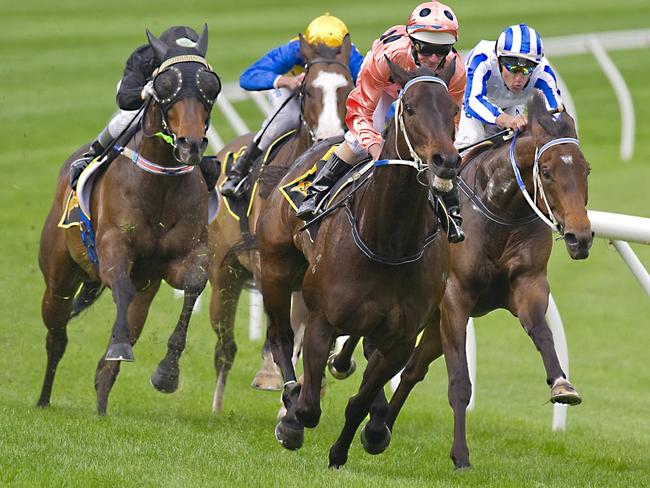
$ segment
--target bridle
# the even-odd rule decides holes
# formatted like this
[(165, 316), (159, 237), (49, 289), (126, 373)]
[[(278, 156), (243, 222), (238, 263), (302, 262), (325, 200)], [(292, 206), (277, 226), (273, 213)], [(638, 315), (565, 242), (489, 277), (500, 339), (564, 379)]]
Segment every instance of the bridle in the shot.
[(305, 80), (306, 80), (310, 69), (313, 65), (320, 64), (325, 64), (329, 65), (334, 64), (342, 66), (350, 77), (352, 79), (350, 67), (345, 63), (336, 59), (331, 59), (319, 57), (307, 62), (304, 66), (305, 76), (297, 92), (300, 103), (300, 122), (305, 127), (309, 134), (312, 142), (316, 141), (315, 133), (305, 119), (304, 115), (306, 84)]
[[(206, 72), (209, 76), (213, 76), (217, 83), (216, 87), (210, 87), (218, 94), (221, 90), (221, 83), (218, 76), (204, 58), (198, 55), (180, 55), (165, 60), (153, 73), (153, 80), (154, 92), (145, 105), (145, 114), (152, 99), (155, 101), (161, 120), (161, 130), (152, 134), (147, 134), (144, 127), (144, 116), (141, 120), (141, 128), (145, 137), (159, 137), (172, 146), (174, 157), (179, 161), (179, 156), (177, 144), (177, 137), (168, 122), (168, 112), (172, 105), (179, 100), (188, 96), (193, 96), (199, 100), (206, 109), (207, 114), (204, 126), (204, 143), (207, 143), (206, 133), (210, 122), (210, 114), (217, 97), (207, 93), (207, 86), (202, 85), (202, 74)], [(165, 96), (160, 95), (156, 88), (156, 80), (169, 73), (173, 73), (177, 81), (173, 91)], [(197, 63), (202, 65), (195, 69), (188, 64)]]
[[(579, 142), (576, 138), (566, 137), (554, 139), (544, 144), (540, 147), (535, 146), (535, 153), (532, 172), (533, 184), (533, 194), (532, 198), (526, 189), (515, 156), (515, 144), (519, 131), (515, 130), (509, 150), (509, 155), (517, 183), (528, 204), (541, 220), (553, 230), (557, 232), (562, 236), (564, 235), (562, 227), (558, 222), (551, 208), (545, 193), (539, 171), (539, 161), (543, 153), (552, 147), (562, 144), (573, 144), (579, 147)], [(548, 216), (543, 213), (538, 207), (537, 202), (537, 197), (538, 193), (546, 208)]]

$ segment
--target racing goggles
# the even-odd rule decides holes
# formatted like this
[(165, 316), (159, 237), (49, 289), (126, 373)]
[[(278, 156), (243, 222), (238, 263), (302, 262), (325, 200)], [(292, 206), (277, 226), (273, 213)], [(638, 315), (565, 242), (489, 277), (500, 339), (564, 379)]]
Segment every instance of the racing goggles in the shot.
[(413, 43), (414, 48), (417, 53), (423, 56), (428, 57), (434, 55), (441, 57), (445, 57), (450, 53), (453, 46), (450, 44), (436, 44), (426, 43), (413, 38), (411, 38)]
[(532, 61), (523, 58), (513, 57), (501, 57), (499, 59), (501, 64), (509, 73), (516, 74), (521, 74), (527, 76), (536, 68), (537, 64)]

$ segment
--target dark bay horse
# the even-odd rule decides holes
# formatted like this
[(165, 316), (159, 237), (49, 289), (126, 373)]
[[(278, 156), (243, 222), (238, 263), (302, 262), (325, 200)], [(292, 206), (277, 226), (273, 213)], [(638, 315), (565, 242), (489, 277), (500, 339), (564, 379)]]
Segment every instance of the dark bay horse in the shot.
[[(528, 102), (530, 129), (511, 143), (501, 143), (492, 147), (475, 149), (461, 168), (462, 212), (467, 238), (461, 245), (452, 246), (450, 275), (441, 305), (442, 322), (428, 327), (401, 377), (399, 387), (390, 401), (387, 423), (391, 428), (410, 391), (426, 374), (429, 364), (444, 353), (449, 377), (449, 400), (454, 412), (454, 440), (450, 456), (458, 469), (471, 465), (465, 435), (465, 411), (471, 395), (471, 387), (465, 354), (466, 326), (469, 317), (478, 317), (500, 308), (505, 308), (517, 317), (541, 354), (550, 391), (550, 402), (573, 405), (581, 403), (581, 397), (567, 380), (556, 355), (552, 335), (545, 318), (550, 288), (546, 274), (552, 246), (552, 226), (559, 231), (571, 259), (587, 258), (593, 236), (586, 210), (589, 166), (578, 146), (573, 118), (564, 112), (550, 115), (541, 96), (537, 95)], [(349, 363), (352, 340), (332, 362), (335, 369), (345, 370)], [(518, 185), (512, 164), (517, 166), (527, 193), (537, 197), (537, 214)]]
[(70, 191), (68, 184), (69, 165), (85, 148), (80, 149), (65, 162), (59, 174), (55, 198), (41, 235), (39, 262), (46, 284), (42, 305), (43, 320), (48, 330), (46, 345), (48, 360), (39, 406), (49, 406), (55, 371), (67, 345), (67, 327), (74, 295), (81, 282), (100, 282), (111, 289), (118, 311), (107, 350), (98, 363), (95, 380), (98, 413), (105, 414), (109, 392), (119, 372), (120, 361), (133, 361), (132, 345), (138, 340), (151, 303), (163, 279), (175, 288), (184, 290), (184, 303), (175, 333), (169, 343), (170, 352), (157, 373), (165, 375), (176, 368), (176, 350), (182, 349), (193, 305), (207, 282), (208, 253), (207, 248), (208, 196), (201, 173), (196, 169), (207, 146), (206, 132), (212, 107), (220, 89), (219, 79), (205, 60), (208, 38), (206, 25), (195, 48), (170, 48), (147, 31), (149, 43), (163, 62), (154, 79), (155, 96), (146, 105), (139, 131), (123, 152), (97, 174), (90, 202), (90, 215), (95, 234), (97, 265), (90, 263), (78, 227), (64, 229), (57, 226)]
[[(435, 314), (444, 290), (448, 269), (448, 242), (428, 201), (433, 187), (438, 185), (438, 178), (449, 179), (455, 175), (460, 158), (453, 144), (455, 106), (448, 94), (446, 84), (456, 68), (453, 64), (437, 77), (425, 67), (409, 73), (388, 61), (393, 81), (403, 86), (396, 117), (387, 127), (385, 145), (371, 177), (349, 198), (342, 196), (341, 206), (324, 220), (313, 244), (308, 233), (300, 230), (303, 224), (278, 192), (274, 193), (260, 215), (257, 234), (261, 261), (261, 284), (265, 307), (270, 319), (268, 334), (275, 360), (282, 372), (285, 383), (283, 399), (287, 412), (276, 427), (276, 437), (286, 449), (299, 449), (303, 443), (304, 427), (316, 427), (320, 417), (320, 391), (323, 372), (332, 343), (338, 335), (351, 334), (367, 337), (377, 350), (370, 358), (358, 394), (351, 398), (345, 412), (345, 426), (329, 455), (329, 465), (336, 468), (345, 464), (351, 440), (379, 391), (405, 365), (413, 350), (417, 334)], [(291, 291), (300, 282), (309, 312), (303, 346), (304, 385), (298, 385), (291, 358), (293, 335), (289, 318)], [(331, 144), (327, 142), (315, 146), (298, 160), (283, 181), (290, 181), (321, 158)], [(370, 452), (389, 442), (390, 432), (383, 421), (378, 421), (369, 432), (366, 426), (364, 447)]]
[[(300, 35), (301, 54), (306, 63), (305, 78), (297, 96), (301, 97), (301, 123), (297, 130), (279, 150), (268, 159), (262, 171), (250, 210), (248, 230), (251, 236), (255, 234), (258, 215), (273, 188), (297, 157), (316, 141), (342, 135), (344, 131), (345, 101), (354, 84), (348, 65), (351, 43), (348, 34), (340, 48), (330, 48), (324, 45), (311, 45)], [(237, 351), (234, 336), (235, 316), (239, 297), (244, 283), (254, 275), (259, 275), (259, 258), (254, 246), (246, 246), (239, 222), (234, 219), (223, 204), (216, 220), (209, 226), (210, 268), (210, 280), (212, 287), (210, 310), (211, 323), (217, 335), (214, 359), (217, 379), (212, 411), (221, 412), (226, 381)], [(243, 145), (250, 144), (252, 136), (246, 135), (238, 138), (223, 148), (218, 156), (222, 161), (228, 152), (236, 153)], [(270, 358), (270, 351), (265, 347), (264, 356)], [(266, 369), (260, 373), (274, 374)]]

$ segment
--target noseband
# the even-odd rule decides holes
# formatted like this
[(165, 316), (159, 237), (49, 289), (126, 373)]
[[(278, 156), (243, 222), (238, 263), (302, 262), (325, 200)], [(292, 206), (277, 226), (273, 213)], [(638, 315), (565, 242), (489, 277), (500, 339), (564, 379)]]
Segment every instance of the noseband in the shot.
[[(579, 140), (567, 137), (554, 139), (546, 143), (539, 148), (535, 147), (535, 153), (533, 165), (533, 196), (532, 198), (526, 189), (515, 156), (515, 142), (520, 131), (516, 130), (512, 139), (509, 152), (510, 161), (514, 171), (517, 183), (528, 204), (541, 220), (553, 230), (564, 236), (563, 231), (556, 219), (545, 194), (541, 178), (539, 174), (539, 160), (544, 152), (554, 146), (562, 144), (574, 144), (579, 147)], [(537, 196), (538, 192), (548, 212), (548, 217), (537, 207)]]

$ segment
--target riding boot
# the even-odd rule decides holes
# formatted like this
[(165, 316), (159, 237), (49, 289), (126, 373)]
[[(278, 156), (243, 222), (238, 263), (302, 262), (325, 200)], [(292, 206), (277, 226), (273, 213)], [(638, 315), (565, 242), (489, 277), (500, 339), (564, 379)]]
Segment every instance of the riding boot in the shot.
[(262, 150), (253, 142), (237, 160), (230, 171), (227, 179), (221, 188), (221, 195), (235, 199), (242, 197), (246, 190), (246, 185), (242, 184), (242, 182), (247, 175), (253, 163), (262, 152)]
[(322, 170), (317, 174), (312, 183), (308, 188), (307, 195), (298, 210), (296, 215), (299, 218), (306, 221), (312, 218), (323, 198), (341, 176), (350, 169), (350, 165), (334, 153), (332, 153)]
[(199, 164), (202, 174), (207, 186), (208, 192), (214, 190), (218, 179), (220, 175), (220, 168), (221, 164), (215, 156), (204, 156)]
[(101, 143), (97, 140), (94, 140), (87, 152), (83, 153), (82, 157), (71, 163), (70, 170), (70, 187), (75, 191), (79, 177), (84, 169), (89, 165), (91, 161), (103, 153), (105, 149)]
[(447, 233), (448, 241), (452, 243), (458, 243), (463, 241), (465, 237), (462, 227), (462, 219), (460, 211), (460, 206), (458, 194), (458, 188), (456, 184), (454, 184), (452, 190), (440, 194), (447, 211), (448, 223)]

